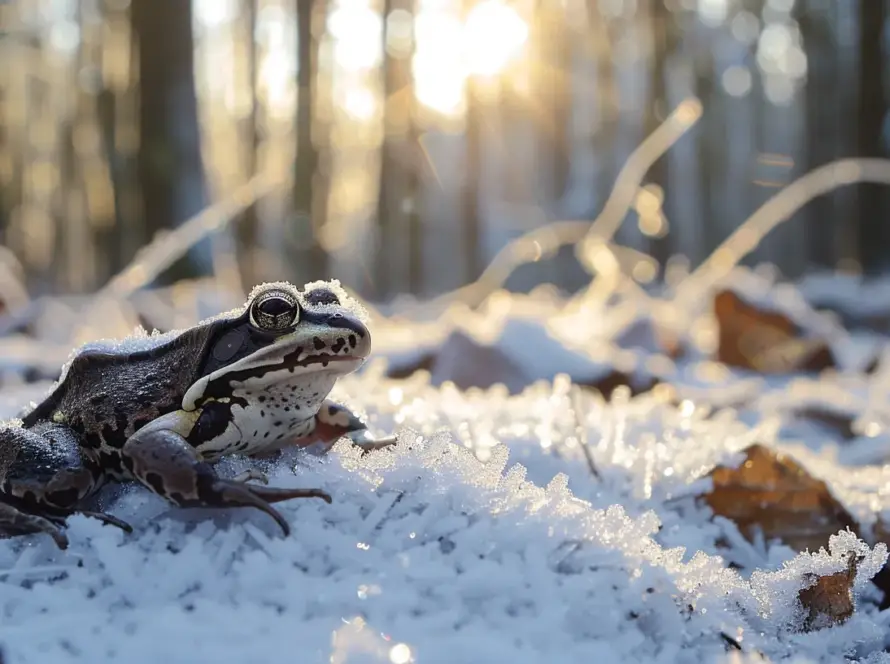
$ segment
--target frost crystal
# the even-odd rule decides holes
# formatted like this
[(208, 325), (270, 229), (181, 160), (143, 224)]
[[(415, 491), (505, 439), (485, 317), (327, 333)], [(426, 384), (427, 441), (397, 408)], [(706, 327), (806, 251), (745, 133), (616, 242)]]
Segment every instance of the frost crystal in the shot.
[[(230, 475), (256, 464), (269, 473), (273, 485), (323, 488), (334, 496), (333, 504), (295, 500), (277, 505), (293, 526), (293, 535), (283, 539), (272, 522), (256, 510), (176, 509), (137, 486), (104, 493), (103, 506), (136, 528), (130, 536), (78, 515), (70, 520), (70, 549), (62, 553), (40, 535), (0, 541), (0, 646), (9, 662), (128, 660), (210, 662), (280, 661), (284, 652), (306, 662), (509, 662), (516, 664), (547, 662), (882, 662), (887, 619), (877, 611), (871, 579), (888, 559), (884, 544), (870, 546), (850, 532), (835, 533), (821, 551), (796, 553), (780, 541), (743, 537), (735, 523), (713, 515), (698, 498), (709, 490), (714, 467), (739, 464), (753, 443), (783, 450), (825, 483), (858, 523), (876, 527), (882, 510), (889, 508), (886, 473), (874, 467), (840, 472), (833, 460), (812, 447), (783, 442), (773, 416), (795, 408), (809, 393), (785, 382), (743, 383), (747, 393), (761, 394), (756, 418), (707, 400), (691, 379), (671, 393), (656, 389), (635, 398), (619, 387), (611, 400), (577, 393), (565, 376), (536, 383), (512, 397), (502, 387), (462, 392), (447, 383), (434, 388), (423, 373), (401, 381), (383, 378), (384, 367), (372, 361), (362, 373), (341, 379), (332, 396), (367, 414), (373, 433), (398, 431), (398, 446), (366, 455), (341, 440), (325, 458), (292, 453), (279, 463), (226, 459), (219, 472)], [(851, 597), (856, 609), (845, 623), (805, 633), (800, 593), (818, 577), (843, 571), (851, 553), (858, 561)], [(883, 414), (879, 390), (838, 381), (836, 391), (853, 395), (842, 403), (854, 415), (868, 407)], [(122, 342), (132, 348), (166, 339), (141, 330)], [(352, 302), (335, 282), (324, 282), (345, 302)]]
[[(111, 512), (135, 526), (130, 536), (78, 515), (70, 520), (71, 549), (62, 553), (40, 536), (0, 541), (0, 641), (10, 662), (107, 660), (214, 662), (276, 661), (289, 652), (308, 662), (581, 662), (794, 662), (881, 661), (884, 629), (869, 580), (888, 558), (885, 545), (869, 546), (847, 531), (833, 536), (823, 552), (796, 554), (777, 542), (748, 542), (725, 520), (714, 519), (694, 498), (708, 489), (707, 475), (716, 465), (736, 463), (750, 444), (778, 445), (773, 427), (746, 427), (735, 413), (684, 400), (676, 406), (653, 392), (633, 398), (619, 389), (613, 401), (573, 395), (566, 380), (537, 384), (512, 397), (497, 388), (460, 392), (447, 385), (434, 389), (423, 376), (403, 381), (387, 380), (375, 366), (342, 380), (335, 395), (366, 411), (373, 431), (399, 431), (396, 447), (366, 455), (341, 440), (325, 458), (291, 454), (276, 466), (265, 462), (273, 484), (324, 488), (334, 496), (333, 504), (294, 500), (278, 506), (293, 525), (293, 536), (283, 539), (268, 518), (255, 510), (178, 510), (135, 486), (104, 498)], [(813, 577), (838, 572), (852, 551), (860, 560), (853, 588), (856, 611), (847, 623), (802, 634), (798, 593)], [(586, 440), (600, 477), (593, 478), (580, 445)], [(236, 472), (254, 462), (231, 458), (220, 472)]]

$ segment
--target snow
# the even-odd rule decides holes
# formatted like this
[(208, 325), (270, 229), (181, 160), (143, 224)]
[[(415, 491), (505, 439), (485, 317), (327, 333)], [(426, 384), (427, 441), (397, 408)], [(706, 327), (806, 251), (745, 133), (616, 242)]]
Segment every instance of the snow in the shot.
[[(301, 661), (533, 662), (617, 661), (718, 662), (725, 652), (720, 632), (770, 656), (804, 655), (803, 661), (835, 661), (859, 647), (866, 655), (883, 647), (883, 628), (877, 613), (866, 606), (846, 624), (823, 632), (796, 634), (801, 618), (795, 599), (804, 572), (831, 573), (842, 569), (846, 550), (865, 555), (855, 589), (861, 593), (888, 555), (883, 544), (870, 548), (847, 532), (833, 538), (829, 552), (792, 556), (746, 578), (707, 547), (720, 527), (692, 504), (682, 520), (668, 503), (694, 493), (709, 469), (769, 432), (746, 427), (729, 414), (714, 418), (686, 403), (676, 408), (647, 393), (633, 399), (621, 394), (610, 404), (594, 397), (583, 401), (580, 431), (566, 379), (535, 385), (519, 395), (435, 388), (422, 380), (392, 381), (373, 370), (345, 379), (339, 389), (372, 413), (374, 430), (399, 423), (399, 447), (362, 457), (342, 441), (326, 458), (295, 456), (272, 469), (273, 484), (324, 487), (335, 502), (293, 501), (280, 506), (295, 528), (286, 540), (260, 512), (173, 509), (141, 489), (131, 488), (110, 502), (111, 512), (135, 525), (131, 537), (80, 516), (71, 520), (69, 551), (59, 553), (45, 537), (0, 541), (0, 609), (4, 618), (0, 634), (8, 662), (127, 660), (132, 661), (267, 662), (291, 652)], [(586, 436), (603, 478), (599, 483), (587, 474), (576, 441)], [(246, 461), (232, 459), (222, 470), (235, 473)], [(467, 448), (476, 440), (484, 463)]]
[[(890, 467), (864, 453), (854, 466), (830, 435), (788, 425), (802, 407), (830, 408), (860, 422), (865, 440), (879, 446), (890, 411), (883, 372), (766, 379), (695, 359), (660, 373), (672, 382), (635, 397), (618, 387), (610, 399), (577, 390), (570, 379), (600, 368), (614, 346), (566, 342), (548, 328), (560, 309), (541, 304), (535, 324), (533, 302), (500, 309), (501, 322), (483, 330), (486, 312), (452, 320), (452, 327), (493, 342), (518, 369), (527, 387), (458, 390), (447, 376), (421, 372), (402, 380), (386, 378), (387, 360), (397, 356), (407, 325), (371, 327), (381, 351), (360, 373), (342, 378), (332, 396), (365, 414), (373, 432), (398, 432), (398, 446), (364, 456), (341, 440), (325, 457), (293, 452), (279, 463), (236, 458), (223, 461), (219, 472), (230, 475), (254, 465), (269, 473), (273, 485), (324, 488), (335, 501), (295, 500), (277, 505), (294, 529), (286, 539), (260, 511), (177, 509), (138, 487), (112, 488), (102, 496), (106, 509), (135, 526), (131, 536), (78, 515), (70, 520), (68, 551), (61, 552), (44, 535), (0, 541), (0, 646), (4, 664), (47, 662), (271, 662), (391, 663), (562, 662), (887, 662), (888, 612), (878, 612), (880, 593), (870, 581), (888, 558), (885, 544), (869, 544), (847, 531), (833, 535), (825, 550), (797, 553), (779, 542), (746, 541), (732, 522), (714, 516), (696, 497), (709, 490), (713, 467), (738, 463), (745, 448), (756, 442), (793, 455), (814, 476), (823, 480), (870, 537), (879, 517), (890, 516)], [(849, 551), (858, 555), (854, 616), (842, 625), (806, 632), (798, 592), (812, 583), (809, 574), (828, 575), (844, 570)], [(51, 382), (0, 389), (0, 417), (11, 418)], [(650, 363), (653, 356), (637, 348), (628, 368)], [(566, 373), (545, 381), (550, 357)], [(596, 471), (592, 474), (583, 446), (587, 445)]]

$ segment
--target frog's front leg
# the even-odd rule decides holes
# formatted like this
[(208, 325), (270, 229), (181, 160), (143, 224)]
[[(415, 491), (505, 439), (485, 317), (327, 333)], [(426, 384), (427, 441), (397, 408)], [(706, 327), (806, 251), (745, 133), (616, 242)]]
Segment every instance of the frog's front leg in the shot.
[(66, 548), (69, 542), (61, 529), (67, 516), (77, 513), (95, 517), (129, 531), (129, 525), (108, 515), (81, 509), (80, 504), (101, 486), (103, 477), (100, 469), (82, 456), (78, 439), (74, 432), (62, 426), (54, 426), (38, 432), (12, 426), (0, 427), (0, 534), (17, 535), (43, 532), (49, 534), (60, 548)]
[(131, 470), (133, 477), (151, 491), (182, 507), (254, 507), (265, 512), (276, 521), (286, 536), (290, 533), (289, 524), (270, 504), (295, 498), (321, 498), (330, 504), (331, 496), (319, 489), (276, 488), (248, 484), (244, 478), (228, 479), (221, 478), (209, 463), (203, 460), (198, 450), (179, 432), (178, 413), (173, 413), (144, 427), (132, 435), (123, 446), (122, 453), (126, 464)]
[(298, 440), (297, 444), (302, 446), (318, 442), (325, 443), (326, 450), (333, 446), (339, 438), (346, 436), (356, 445), (366, 452), (384, 448), (394, 445), (397, 441), (395, 435), (376, 439), (372, 437), (365, 423), (354, 413), (344, 406), (329, 400), (324, 400), (315, 417), (316, 423), (312, 433)]
[(29, 513), (21, 508), (5, 503), (4, 498), (0, 495), (0, 533), (5, 536), (13, 536), (42, 533), (49, 534), (60, 549), (66, 549), (68, 545), (68, 538), (58, 524), (45, 517)]

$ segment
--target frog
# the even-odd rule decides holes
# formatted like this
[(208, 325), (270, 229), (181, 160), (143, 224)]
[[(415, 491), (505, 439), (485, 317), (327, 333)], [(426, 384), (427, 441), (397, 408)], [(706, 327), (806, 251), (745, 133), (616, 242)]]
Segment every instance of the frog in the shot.
[(250, 507), (264, 512), (276, 522), (286, 538), (291, 525), (272, 504), (298, 498), (317, 498), (331, 504), (332, 496), (320, 488), (271, 487), (264, 473), (252, 469), (232, 478), (220, 475), (218, 461), (228, 456), (263, 458), (279, 456), (289, 447), (304, 448), (319, 443), (327, 451), (344, 436), (365, 453), (395, 444), (395, 436), (373, 437), (361, 416), (329, 396), (339, 378), (360, 368), (371, 354), (371, 337), (361, 308), (336, 281), (309, 283), (301, 289), (285, 281), (255, 286), (244, 305), (177, 332), (144, 334), (136, 347), (110, 343), (86, 344), (74, 351), (47, 396), (14, 420), (0, 424), (0, 536), (48, 534), (60, 549), (68, 548), (67, 520), (77, 513), (132, 532), (131, 525), (92, 506), (100, 490), (107, 484), (137, 483), (177, 507), (221, 508)]

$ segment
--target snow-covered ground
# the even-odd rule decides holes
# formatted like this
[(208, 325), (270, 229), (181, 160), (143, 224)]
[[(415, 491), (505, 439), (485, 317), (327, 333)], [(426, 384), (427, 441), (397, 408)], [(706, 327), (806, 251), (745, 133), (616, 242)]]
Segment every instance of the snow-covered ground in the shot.
[[(655, 662), (888, 662), (890, 612), (877, 610), (883, 594), (870, 581), (887, 560), (887, 546), (840, 531), (818, 552), (798, 553), (779, 541), (746, 540), (730, 519), (715, 517), (699, 497), (711, 490), (710, 472), (718, 465), (737, 466), (754, 442), (787, 452), (827, 485), (869, 538), (890, 501), (884, 424), (889, 409), (881, 372), (765, 378), (693, 361), (676, 363), (641, 348), (610, 356), (609, 345), (593, 351), (547, 333), (547, 324), (567, 314), (538, 303), (538, 317), (499, 311), (511, 323), (490, 334), (520, 388), (456, 389), (446, 372), (469, 347), (451, 345), (448, 362), (400, 381), (386, 377), (383, 357), (338, 384), (334, 396), (364, 412), (376, 432), (398, 431), (398, 446), (362, 457), (342, 441), (324, 458), (296, 453), (269, 470), (274, 485), (325, 488), (334, 504), (299, 499), (279, 506), (294, 528), (288, 539), (258, 510), (178, 510), (134, 486), (106, 496), (108, 510), (135, 526), (132, 536), (80, 516), (70, 520), (70, 549), (61, 553), (46, 536), (0, 540), (0, 646), (3, 664), (79, 661), (178, 662), (486, 663)], [(819, 578), (845, 571), (849, 551), (857, 555), (853, 616), (842, 624), (808, 631), (798, 592)], [(635, 397), (620, 387), (609, 401), (574, 387), (569, 376), (588, 379), (602, 366), (619, 362), (627, 373), (643, 369), (672, 384)], [(794, 415), (817, 402), (849, 416), (862, 431), (844, 448), (831, 433)], [(49, 382), (0, 390), (0, 416), (10, 416), (49, 387)], [(382, 356), (403, 359), (412, 350), (399, 342), (399, 323), (377, 336)], [(244, 469), (246, 459), (224, 461), (226, 473)], [(568, 374), (543, 379), (554, 366)]]

